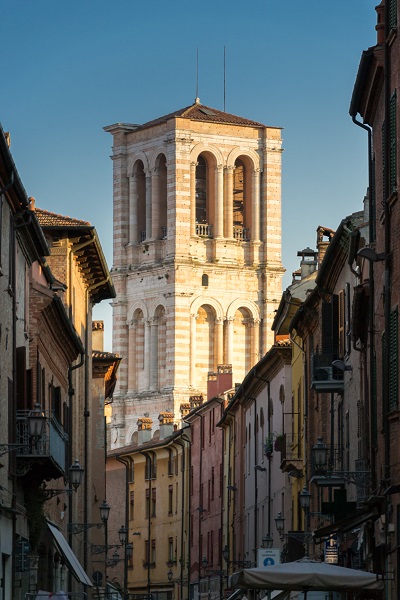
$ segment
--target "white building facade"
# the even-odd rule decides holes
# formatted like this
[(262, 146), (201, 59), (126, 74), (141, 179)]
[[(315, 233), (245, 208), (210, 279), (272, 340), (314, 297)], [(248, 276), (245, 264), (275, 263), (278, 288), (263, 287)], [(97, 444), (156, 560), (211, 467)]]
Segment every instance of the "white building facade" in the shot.
[(284, 271), (281, 262), (281, 130), (203, 106), (197, 98), (193, 105), (142, 125), (116, 124), (105, 128), (113, 137), (114, 193), (114, 254), (112, 274), (118, 297), (113, 304), (113, 351), (122, 356), (118, 385), (115, 391), (111, 427), (111, 447), (118, 447), (131, 442), (139, 417), (148, 416), (157, 424), (160, 412), (173, 412), (176, 424), (181, 421), (181, 405), (188, 403), (190, 396), (206, 396), (208, 372), (215, 372), (218, 365), (232, 365), (234, 382), (241, 382), (248, 371), (273, 344), (271, 325), (281, 295), (281, 280)]

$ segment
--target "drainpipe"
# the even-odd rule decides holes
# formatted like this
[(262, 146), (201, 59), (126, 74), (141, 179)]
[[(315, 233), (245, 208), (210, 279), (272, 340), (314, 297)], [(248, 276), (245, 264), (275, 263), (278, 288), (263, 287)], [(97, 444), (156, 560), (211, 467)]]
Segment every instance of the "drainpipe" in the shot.
[[(68, 385), (69, 407), (68, 439), (68, 462), (71, 466), (73, 461), (72, 446), (73, 424), (73, 403), (72, 399), (75, 393), (72, 382), (72, 372), (76, 369), (81, 367), (84, 363), (85, 353), (81, 351), (81, 357), (80, 362), (75, 365), (71, 365), (68, 369)], [(69, 498), (68, 511), (68, 517), (69, 523), (73, 523), (73, 499), (71, 495)], [(68, 576), (68, 583), (70, 590), (72, 585), (72, 574), (69, 569)], [(71, 548), (73, 541), (72, 530), (68, 534), (68, 542)]]
[[(180, 544), (181, 550), (180, 573), (180, 600), (183, 598), (183, 581), (185, 564), (185, 560), (183, 551), (184, 539), (185, 508), (184, 501), (185, 503), (185, 484), (186, 462), (186, 456), (185, 452), (186, 448), (185, 442), (189, 443), (188, 449), (190, 453), (190, 445), (191, 441), (185, 434), (181, 434), (180, 439), (176, 439), (176, 443), (180, 445), (182, 449), (182, 479), (181, 502), (181, 531), (180, 533), (181, 537)], [(188, 544), (189, 564), (190, 566), (190, 521), (188, 522)], [(189, 510), (188, 515), (190, 520), (190, 510)], [(190, 460), (189, 462), (189, 468), (190, 466)], [(190, 497), (190, 490), (189, 495)]]
[[(150, 463), (149, 474), (148, 472), (149, 477), (148, 490), (149, 497), (148, 504), (148, 544), (147, 567), (147, 591), (148, 599), (151, 599), (151, 571), (150, 567), (151, 545), (151, 497), (152, 487), (151, 483), (152, 467), (152, 458), (151, 454), (141, 451), (140, 452), (146, 459), (149, 458)], [(145, 468), (146, 470), (146, 463)]]
[(127, 561), (126, 550), (126, 546), (129, 542), (129, 474), (129, 467), (131, 463), (131, 460), (128, 456), (125, 461), (124, 458), (118, 455), (119, 456), (115, 456), (116, 460), (121, 463), (125, 466), (125, 514), (124, 521), (125, 527), (127, 531), (127, 536), (125, 545), (124, 550), (124, 596), (126, 593), (126, 598), (129, 598), (127, 575), (128, 567), (126, 561)]
[[(86, 358), (84, 374), (85, 375), (84, 390), (84, 430), (85, 434), (84, 443), (84, 500), (84, 523), (89, 523), (88, 512), (88, 499), (89, 501), (88, 484), (89, 476), (88, 469), (89, 463), (88, 459), (89, 445), (89, 441), (91, 438), (89, 431), (89, 419), (90, 415), (89, 398), (89, 379), (91, 374), (89, 372), (89, 357), (88, 353), (89, 343), (89, 327), (91, 327), (91, 320), (89, 323), (89, 295), (88, 290), (86, 290), (85, 297), (85, 310), (86, 316), (85, 339), (85, 348)], [(88, 565), (88, 529), (85, 528), (84, 533), (84, 566), (86, 572)], [(87, 586), (84, 586), (84, 591), (87, 592)]]

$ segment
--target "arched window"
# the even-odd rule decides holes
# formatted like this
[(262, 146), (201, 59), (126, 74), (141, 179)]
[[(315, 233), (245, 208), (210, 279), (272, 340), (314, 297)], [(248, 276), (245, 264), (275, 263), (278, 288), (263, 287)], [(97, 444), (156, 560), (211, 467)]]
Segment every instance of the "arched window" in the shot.
[(133, 174), (136, 182), (137, 204), (137, 216), (138, 238), (139, 242), (146, 240), (146, 181), (143, 162), (139, 159), (134, 166)]
[(203, 274), (202, 277), (202, 285), (203, 287), (207, 287), (209, 284), (209, 278), (207, 274)]
[(152, 204), (153, 238), (158, 239), (167, 239), (167, 176), (166, 157), (162, 154), (160, 154), (157, 159), (156, 164), (157, 173), (156, 184), (157, 189), (155, 191)]
[(233, 185), (233, 234), (234, 238), (240, 241), (248, 241), (250, 238), (251, 210), (251, 188), (250, 165), (248, 160), (245, 156), (243, 159), (239, 158), (235, 160), (235, 165)]
[(201, 224), (208, 224), (207, 203), (207, 165), (206, 161), (204, 157), (200, 155), (197, 160), (196, 173), (196, 223)]

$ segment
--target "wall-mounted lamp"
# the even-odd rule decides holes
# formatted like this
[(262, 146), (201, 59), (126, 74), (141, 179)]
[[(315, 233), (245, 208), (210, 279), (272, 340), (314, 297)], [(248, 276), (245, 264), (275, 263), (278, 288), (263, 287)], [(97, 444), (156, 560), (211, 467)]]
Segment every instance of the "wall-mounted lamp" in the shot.
[(305, 485), (299, 495), (299, 497), (300, 505), (304, 512), (308, 511), (310, 507), (311, 498), (311, 494)]
[(283, 536), (285, 517), (281, 514), (283, 513), (279, 512), (274, 519), (275, 521), (276, 528), (282, 539), (282, 537)]
[[(30, 410), (26, 418), (28, 423), (29, 437), (34, 446), (37, 447), (40, 440), (44, 434), (45, 431), (46, 417), (39, 403), (35, 403), (34, 408)], [(30, 447), (30, 443), (11, 443), (9, 444), (0, 444), (0, 456), (13, 451), (18, 451), (22, 453), (27, 453)]]
[(379, 253), (375, 252), (372, 248), (367, 247), (363, 247), (357, 252), (357, 256), (365, 259), (371, 262), (377, 262), (385, 260), (386, 256), (384, 252)]
[(73, 491), (76, 492), (81, 483), (84, 470), (81, 466), (78, 459), (75, 459), (73, 464), (69, 470), (69, 481), (72, 487), (64, 489), (54, 489), (43, 486), (42, 489), (45, 499), (48, 500), (55, 496), (64, 493), (71, 497)]
[(262, 547), (265, 548), (272, 548), (273, 546), (273, 538), (272, 534), (268, 533), (267, 535), (262, 538)]

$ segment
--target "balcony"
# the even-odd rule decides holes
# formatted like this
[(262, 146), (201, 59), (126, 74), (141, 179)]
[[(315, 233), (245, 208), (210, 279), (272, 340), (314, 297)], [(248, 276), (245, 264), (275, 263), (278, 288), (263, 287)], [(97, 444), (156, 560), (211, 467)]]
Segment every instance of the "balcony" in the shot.
[(196, 223), (196, 235), (200, 237), (203, 237), (212, 238), (212, 225), (210, 225), (206, 223)]
[(288, 473), (292, 471), (301, 472), (303, 466), (302, 439), (298, 434), (284, 434), (280, 444), (281, 460), (280, 470)]
[(344, 389), (344, 372), (336, 367), (332, 366), (333, 361), (338, 359), (337, 354), (331, 353), (313, 353), (311, 356), (311, 388), (320, 393), (327, 392), (338, 392)]
[(249, 228), (248, 228), (241, 226), (234, 226), (233, 229), (233, 237), (238, 241), (246, 242), (250, 240), (250, 235)]
[(16, 436), (16, 442), (18, 445), (16, 452), (17, 464), (17, 474), (21, 476), (26, 475), (31, 468), (35, 465), (35, 475), (38, 479), (42, 478), (47, 480), (52, 479), (56, 479), (66, 474), (66, 459), (68, 436), (62, 427), (54, 417), (50, 411), (45, 411), (45, 425), (43, 434), (35, 444), (30, 436), (28, 419), (29, 411), (17, 411)]

